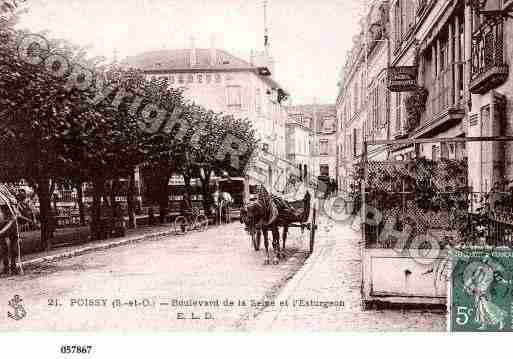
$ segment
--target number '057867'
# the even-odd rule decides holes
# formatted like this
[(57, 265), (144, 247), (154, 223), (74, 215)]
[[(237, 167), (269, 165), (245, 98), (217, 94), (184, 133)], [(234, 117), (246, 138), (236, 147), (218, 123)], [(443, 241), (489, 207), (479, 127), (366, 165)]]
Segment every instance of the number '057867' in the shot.
[(60, 350), (62, 354), (90, 354), (92, 349), (92, 345), (64, 345), (62, 346), (61, 346)]

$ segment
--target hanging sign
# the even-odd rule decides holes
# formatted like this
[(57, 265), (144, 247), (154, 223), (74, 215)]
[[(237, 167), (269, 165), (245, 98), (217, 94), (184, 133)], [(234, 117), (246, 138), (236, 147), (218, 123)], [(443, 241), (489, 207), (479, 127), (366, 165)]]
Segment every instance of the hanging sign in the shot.
[(389, 67), (387, 73), (387, 87), (390, 91), (395, 92), (401, 92), (412, 91), (416, 89), (417, 85), (417, 70), (416, 66), (399, 66), (395, 67)]

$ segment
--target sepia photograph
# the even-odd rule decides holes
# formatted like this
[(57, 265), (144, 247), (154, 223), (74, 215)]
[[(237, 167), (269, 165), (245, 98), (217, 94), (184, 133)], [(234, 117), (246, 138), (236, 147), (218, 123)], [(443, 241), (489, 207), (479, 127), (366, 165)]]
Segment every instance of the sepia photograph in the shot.
[[(0, 332), (7, 334), (109, 332), (208, 333), (427, 332), (513, 332), (513, 119), (513, 82), (508, 73), (513, 51), (513, 0), (48, 0), (0, 0)], [(62, 342), (54, 355), (90, 355), (95, 347), (87, 342)]]

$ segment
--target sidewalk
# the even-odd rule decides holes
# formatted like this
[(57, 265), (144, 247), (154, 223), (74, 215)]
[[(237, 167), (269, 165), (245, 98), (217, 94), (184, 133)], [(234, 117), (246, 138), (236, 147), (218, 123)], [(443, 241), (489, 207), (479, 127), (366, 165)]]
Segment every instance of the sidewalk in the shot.
[[(78, 226), (60, 227), (55, 230), (52, 242), (52, 247), (73, 246), (83, 244), (90, 242), (89, 238), (90, 234), (90, 228), (88, 224), (87, 226)], [(20, 234), (21, 240), (21, 248), (22, 256), (39, 252), (40, 250), (40, 230), (35, 231), (21, 232)], [(144, 220), (147, 220), (147, 216), (136, 216), (136, 220), (138, 221), (138, 225), (144, 223)], [(128, 233), (132, 230), (128, 230)], [(126, 218), (127, 222), (128, 218)]]
[(129, 244), (145, 240), (150, 240), (174, 233), (174, 228), (171, 224), (146, 226), (141, 226), (135, 229), (129, 229), (124, 237), (116, 238), (112, 238), (100, 241), (88, 241), (89, 230), (88, 227), (69, 228), (60, 230), (56, 233), (58, 240), (53, 245), (57, 245), (61, 244), (61, 247), (57, 247), (45, 252), (31, 252), (28, 250), (36, 246), (35, 239), (39, 240), (39, 237), (35, 237), (32, 232), (28, 232), (29, 234), (22, 245), (22, 265), (24, 268), (40, 264), (44, 262), (52, 261), (64, 258), (68, 258), (95, 251)]
[[(269, 307), (257, 317), (255, 322), (251, 323), (247, 329), (262, 331), (276, 330), (327, 331), (359, 330), (370, 331), (399, 331), (404, 330), (415, 331), (442, 331), (446, 329), (445, 312), (439, 312), (416, 310), (375, 310), (363, 311), (360, 304), (361, 264), (361, 239), (358, 232), (354, 232), (349, 226), (329, 226), (326, 218), (322, 218), (317, 237), (314, 251), (303, 267), (291, 280), (275, 300), (276, 306)], [(301, 299), (308, 301), (335, 301), (344, 302), (343, 306), (333, 306), (326, 308), (319, 306), (292, 306), (293, 301)], [(288, 300), (288, 306), (280, 306), (279, 302)]]

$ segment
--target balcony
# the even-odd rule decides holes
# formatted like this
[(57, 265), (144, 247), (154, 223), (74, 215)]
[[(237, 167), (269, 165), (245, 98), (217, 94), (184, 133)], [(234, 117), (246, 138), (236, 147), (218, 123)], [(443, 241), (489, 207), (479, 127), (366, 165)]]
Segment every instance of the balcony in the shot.
[(453, 92), (456, 91), (454, 80), (454, 71), (449, 67), (442, 70), (438, 77), (431, 82), (426, 83), (426, 88), (428, 91), (428, 96), (426, 102), (426, 110), (421, 116), (419, 125), (413, 129), (410, 135), (415, 138), (428, 136), (430, 132), (443, 130), (446, 127), (450, 127), (461, 121), (465, 114), (464, 106), (461, 100), (455, 101)]
[(505, 63), (504, 58), (503, 24), (502, 20), (495, 23), (486, 23), (473, 35), (472, 42), (472, 55), (471, 70), (470, 91), (474, 94), (483, 94), (499, 86), (505, 82), (509, 73), (509, 66)]

